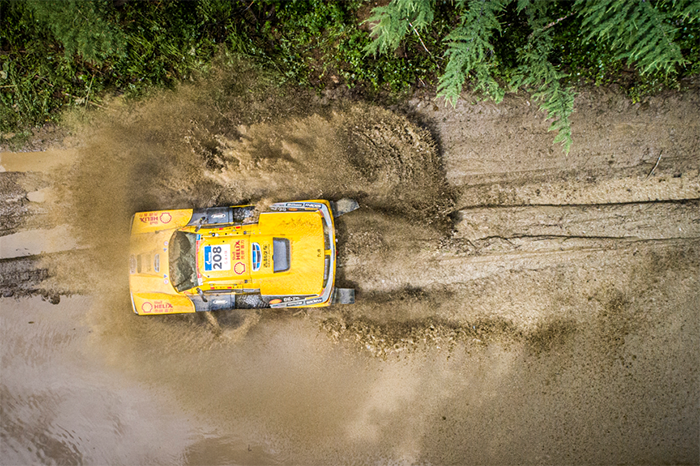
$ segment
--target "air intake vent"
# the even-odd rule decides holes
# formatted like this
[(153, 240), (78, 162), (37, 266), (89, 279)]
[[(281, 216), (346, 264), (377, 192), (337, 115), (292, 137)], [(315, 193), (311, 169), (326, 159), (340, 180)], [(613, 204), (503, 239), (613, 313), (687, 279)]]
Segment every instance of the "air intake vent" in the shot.
[(260, 245), (257, 243), (252, 243), (251, 251), (252, 257), (252, 271), (257, 271), (261, 268), (262, 257)]

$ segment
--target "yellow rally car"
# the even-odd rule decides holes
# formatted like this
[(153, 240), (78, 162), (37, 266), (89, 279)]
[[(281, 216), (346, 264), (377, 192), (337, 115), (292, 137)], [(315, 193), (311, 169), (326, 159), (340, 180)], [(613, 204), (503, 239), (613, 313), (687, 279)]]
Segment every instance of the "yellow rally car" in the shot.
[(335, 303), (350, 304), (354, 302), (354, 289), (335, 288), (336, 246), (334, 218), (358, 208), (357, 202), (348, 198), (335, 202), (318, 200), (276, 203), (259, 214), (253, 206), (241, 206), (144, 212), (136, 213), (132, 219), (130, 246), (130, 292), (134, 312), (140, 315), (153, 315), (236, 309), (321, 307)]

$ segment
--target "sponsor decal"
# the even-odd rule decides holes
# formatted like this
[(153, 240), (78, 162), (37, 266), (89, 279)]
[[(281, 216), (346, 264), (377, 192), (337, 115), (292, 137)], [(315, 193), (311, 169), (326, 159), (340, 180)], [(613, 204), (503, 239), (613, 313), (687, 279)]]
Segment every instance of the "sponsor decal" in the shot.
[(293, 302), (283, 303), (276, 307), (294, 307), (298, 305), (302, 305), (304, 303), (301, 301), (297, 301)]
[(290, 307), (311, 305), (323, 302), (323, 297), (320, 297), (304, 299), (298, 296), (296, 297), (287, 297), (280, 299), (272, 300), (268, 303), (274, 307)]
[(234, 271), (237, 275), (241, 275), (242, 274), (246, 271), (246, 267), (244, 263), (242, 262), (237, 262), (234, 266)]
[(204, 246), (204, 267), (205, 271), (223, 271), (231, 269), (231, 250), (230, 245), (226, 244), (220, 245), (208, 245)]
[(139, 220), (143, 223), (151, 226), (161, 224), (165, 224), (169, 223), (172, 219), (172, 215), (167, 212), (160, 213), (156, 212), (145, 212), (139, 214)]
[(147, 213), (143, 213), (139, 214), (139, 218), (141, 222), (150, 225), (157, 225), (159, 222), (159, 218), (157, 213), (151, 213), (145, 212)]
[(233, 243), (232, 261), (242, 261), (244, 260), (245, 248), (245, 244), (243, 240), (238, 240)]
[(157, 301), (149, 302), (147, 301), (142, 304), (141, 309), (143, 313), (163, 313), (172, 312), (173, 308), (172, 304), (166, 301), (156, 300)]
[(262, 263), (263, 267), (268, 268), (272, 267), (271, 266), (271, 257), (270, 250), (271, 248), (269, 242), (268, 244), (264, 244), (262, 250)]

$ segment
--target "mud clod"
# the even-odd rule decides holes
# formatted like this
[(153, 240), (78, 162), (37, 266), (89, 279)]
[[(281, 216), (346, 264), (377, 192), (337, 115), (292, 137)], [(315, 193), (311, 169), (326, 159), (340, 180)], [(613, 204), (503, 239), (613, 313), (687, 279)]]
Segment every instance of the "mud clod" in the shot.
[(472, 322), (453, 322), (432, 318), (421, 320), (397, 321), (381, 323), (365, 318), (358, 319), (335, 317), (320, 321), (320, 329), (336, 342), (342, 342), (353, 345), (359, 350), (368, 352), (375, 357), (383, 358), (438, 349), (450, 354), (458, 345), (467, 351), (495, 344), (505, 347), (524, 342), (535, 355), (558, 351), (568, 344), (576, 331), (574, 323), (566, 321), (555, 321), (548, 324), (543, 324), (530, 331), (520, 328), (511, 321), (496, 318), (476, 320)]
[(574, 322), (561, 319), (557, 319), (550, 322), (542, 322), (537, 325), (537, 328), (527, 334), (525, 338), (528, 348), (533, 354), (537, 356), (554, 351), (557, 352), (562, 350), (568, 345), (572, 343), (572, 338), (577, 332), (577, 328)]

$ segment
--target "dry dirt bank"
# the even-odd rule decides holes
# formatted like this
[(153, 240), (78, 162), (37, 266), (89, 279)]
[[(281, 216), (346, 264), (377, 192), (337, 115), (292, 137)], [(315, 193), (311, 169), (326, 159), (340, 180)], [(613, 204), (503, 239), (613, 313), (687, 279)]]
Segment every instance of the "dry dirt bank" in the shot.
[[(17, 233), (39, 217), (48, 228), (66, 223), (83, 249), (0, 261), (5, 296), (91, 294), (95, 302), (79, 314), (88, 331), (74, 346), (98, 355), (125, 378), (173, 394), (179, 408), (214, 427), (214, 434), (189, 446), (179, 461), (185, 463), (255, 462), (246, 456), (246, 441), (261, 462), (429, 462), (437, 464), (588, 463), (698, 463), (699, 456), (700, 278), (700, 102), (697, 92), (662, 95), (633, 106), (616, 90), (595, 90), (579, 94), (573, 119), (574, 146), (568, 157), (552, 146), (548, 125), (524, 97), (510, 97), (498, 106), (465, 98), (453, 111), (416, 98), (398, 113), (359, 104), (251, 104), (256, 117), (246, 120), (240, 100), (219, 98), (213, 106), (197, 91), (187, 89), (152, 100), (135, 109), (113, 108), (82, 134), (80, 143), (68, 158), (79, 162), (45, 175), (0, 173), (5, 203), (18, 219), (3, 223), (3, 235)], [(347, 196), (358, 197), (363, 209), (339, 220), (340, 282), (359, 289), (357, 305), (309, 312), (219, 313), (213, 328), (202, 316), (139, 319), (130, 315), (124, 258), (128, 217), (136, 210), (235, 203), (250, 200)], [(96, 462), (113, 456), (90, 457), (82, 444), (60, 437), (73, 454)], [(16, 429), (2, 432), (14, 440), (14, 457), (21, 458), (27, 443)], [(9, 390), (6, 399), (20, 400), (19, 390), (40, 392), (38, 383)], [(48, 186), (53, 190), (41, 203), (27, 194)], [(7, 347), (8, 361), (24, 354)], [(9, 413), (22, 422), (20, 409)], [(50, 349), (37, 342), (39, 354)], [(7, 328), (21, 329), (19, 319)]]
[(500, 106), (488, 102), (472, 103), (469, 98), (463, 99), (454, 111), (415, 99), (412, 103), (418, 114), (437, 126), (448, 181), (459, 192), (457, 208), (483, 205), (560, 204), (603, 204), (678, 199), (696, 199), (700, 196), (699, 171), (700, 122), (697, 118), (700, 98), (696, 88), (685, 94), (664, 94), (634, 105), (616, 89), (596, 89), (578, 94), (576, 101), (576, 111), (572, 117), (572, 132), (575, 142), (568, 156), (547, 142), (554, 138), (541, 114), (525, 97), (508, 97)]

